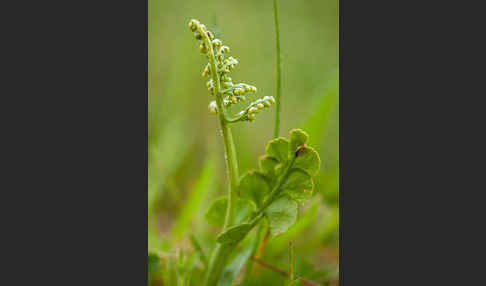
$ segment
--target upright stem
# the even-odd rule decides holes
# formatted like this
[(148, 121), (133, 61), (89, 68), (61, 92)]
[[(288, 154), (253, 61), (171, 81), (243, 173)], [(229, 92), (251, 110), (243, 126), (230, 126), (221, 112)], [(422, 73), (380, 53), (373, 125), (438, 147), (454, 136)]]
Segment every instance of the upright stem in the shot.
[(276, 44), (276, 63), (277, 61), (276, 70), (276, 112), (275, 125), (274, 134), (274, 138), (277, 138), (279, 134), (280, 116), (280, 104), (281, 82), (281, 66), (280, 59), (281, 61), (280, 50), (280, 43), (279, 28), (278, 17), (277, 4), (277, 0), (273, 0), (274, 22), (275, 22)]
[[(281, 61), (280, 52), (280, 46), (279, 25), (278, 21), (277, 0), (273, 0), (274, 21), (275, 25), (276, 45), (276, 97), (275, 95), (276, 103), (276, 112), (274, 132), (274, 138), (277, 138), (279, 136), (280, 114), (280, 105), (281, 83), (281, 66), (280, 59)], [(262, 252), (265, 245), (265, 242), (261, 240), (262, 238), (262, 233), (265, 232), (268, 234), (268, 226), (264, 226), (262, 225), (259, 230), (257, 238), (259, 242), (255, 244), (255, 247), (252, 252), (252, 255), (254, 255), (257, 249)], [(247, 266), (247, 270), (248, 268), (247, 275), (251, 272), (253, 261), (249, 260)]]
[(231, 130), (228, 123), (223, 120), (221, 113), (220, 118), (220, 123), (224, 141), (225, 149), (225, 154), (227, 171), (230, 184), (230, 188), (228, 194), (228, 205), (226, 215), (225, 223), (223, 229), (225, 230), (233, 225), (235, 212), (235, 208), (237, 195), (238, 181), (238, 173), (239, 175), (238, 167), (236, 151)]
[(214, 87), (214, 95), (215, 95), (218, 112), (218, 117), (224, 144), (226, 167), (230, 184), (228, 196), (229, 197), (224, 229), (225, 230), (233, 224), (235, 202), (237, 194), (238, 180), (239, 175), (236, 151), (230, 127), (225, 115), (225, 111), (223, 103), (223, 96), (221, 90), (221, 86), (219, 72), (216, 65), (216, 61), (213, 46), (209, 37), (203, 30), (199, 31), (203, 38), (208, 51), (208, 60), (210, 64), (210, 69)]
[[(228, 203), (223, 231), (227, 229), (233, 225), (235, 212), (236, 200), (237, 196), (238, 178), (239, 175), (236, 151), (229, 123), (225, 118), (225, 112), (221, 90), (220, 79), (213, 48), (211, 41), (206, 33), (199, 26), (200, 32), (203, 38), (208, 51), (208, 60), (210, 64), (211, 74), (214, 86), (214, 93), (218, 110), (218, 117), (224, 144), (226, 167), (228, 175), (230, 186), (228, 194)], [(210, 260), (208, 269), (206, 274), (205, 285), (210, 286), (216, 285), (224, 268), (225, 264), (231, 253), (234, 245), (228, 244), (217, 244), (213, 252)]]
[(289, 241), (289, 286), (294, 280), (294, 276), (293, 263), (294, 265), (293, 251), (292, 242)]

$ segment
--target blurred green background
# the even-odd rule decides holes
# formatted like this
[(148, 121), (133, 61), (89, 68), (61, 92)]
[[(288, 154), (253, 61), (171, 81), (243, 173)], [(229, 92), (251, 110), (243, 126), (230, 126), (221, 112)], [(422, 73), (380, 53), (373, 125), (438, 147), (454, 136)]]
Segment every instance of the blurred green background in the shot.
[[(239, 64), (231, 75), (234, 82), (244, 82), (258, 87), (257, 95), (250, 95), (249, 100), (275, 94), (275, 39), (273, 17), (273, 2), (260, 0), (202, 1), (148, 0), (148, 7), (148, 45), (149, 146), (148, 187), (148, 251), (167, 253), (179, 250), (191, 252), (190, 233), (198, 238), (209, 255), (219, 229), (208, 225), (203, 216), (211, 201), (226, 192), (227, 180), (224, 163), (222, 141), (215, 116), (208, 114), (207, 105), (212, 100), (200, 75), (207, 61), (199, 51), (199, 45), (186, 25), (192, 17), (201, 21), (231, 48), (230, 55), (238, 59)], [(315, 192), (312, 200), (301, 208), (298, 223), (287, 233), (269, 240), (263, 258), (281, 268), (287, 269), (287, 242), (293, 241), (298, 273), (323, 284), (334, 284), (338, 274), (338, 161), (339, 157), (338, 130), (338, 0), (314, 0), (300, 1), (278, 0), (282, 63), (281, 129), (280, 136), (288, 137), (289, 130), (300, 127), (310, 134), (310, 143), (320, 154), (322, 163), (320, 174), (315, 179)], [(273, 106), (257, 116), (253, 123), (243, 122), (232, 125), (241, 173), (257, 167), (257, 157), (263, 155), (266, 144), (273, 136), (275, 110)], [(263, 268), (256, 272), (259, 281), (254, 285), (280, 285), (283, 276)]]

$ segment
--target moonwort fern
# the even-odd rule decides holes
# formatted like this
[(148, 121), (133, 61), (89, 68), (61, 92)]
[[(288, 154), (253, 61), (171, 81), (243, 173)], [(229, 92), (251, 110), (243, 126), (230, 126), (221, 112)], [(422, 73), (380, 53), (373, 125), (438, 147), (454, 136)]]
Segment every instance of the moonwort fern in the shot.
[[(222, 230), (216, 239), (217, 244), (212, 254), (206, 271), (205, 286), (219, 285), (230, 256), (239, 242), (243, 240), (250, 231), (263, 220), (267, 220), (271, 234), (278, 235), (288, 230), (297, 220), (298, 205), (311, 197), (314, 187), (312, 178), (320, 169), (320, 159), (318, 153), (311, 147), (307, 146), (308, 136), (304, 131), (297, 129), (290, 131), (289, 139), (280, 137), (272, 140), (267, 144), (265, 154), (259, 158), (259, 169), (248, 172), (240, 178), (238, 169), (237, 156), (231, 131), (230, 124), (246, 121), (251, 122), (255, 120), (255, 115), (274, 104), (276, 100), (271, 96), (265, 96), (250, 103), (238, 112), (232, 114), (230, 106), (245, 101), (249, 93), (256, 93), (256, 87), (245, 83), (234, 83), (229, 74), (239, 62), (228, 54), (230, 49), (219, 39), (215, 39), (213, 33), (197, 20), (192, 19), (188, 24), (196, 39), (200, 41), (200, 51), (207, 56), (208, 62), (202, 73), (203, 77), (210, 77), (206, 84), (208, 91), (215, 99), (208, 104), (209, 113), (217, 114), (224, 144), (226, 164), (230, 184), (228, 195), (213, 201), (205, 216), (212, 225), (222, 225)], [(224, 281), (228, 280), (226, 275)]]

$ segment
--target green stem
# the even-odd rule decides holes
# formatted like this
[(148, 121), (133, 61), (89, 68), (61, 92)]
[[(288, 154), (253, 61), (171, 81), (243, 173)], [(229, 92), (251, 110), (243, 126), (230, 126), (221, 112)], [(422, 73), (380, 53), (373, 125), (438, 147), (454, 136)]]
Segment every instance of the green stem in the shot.
[[(230, 186), (228, 194), (228, 203), (224, 227), (223, 230), (224, 231), (233, 225), (235, 211), (238, 182), (238, 168), (236, 151), (230, 127), (225, 117), (225, 112), (219, 74), (216, 64), (216, 60), (212, 44), (207, 33), (198, 27), (199, 31), (203, 38), (205, 44), (208, 49), (208, 60), (210, 64), (211, 74), (214, 86), (214, 93), (216, 98), (216, 102), (218, 110), (218, 117), (224, 144), (225, 158)], [(224, 245), (218, 244), (213, 251), (206, 276), (205, 283), (206, 286), (212, 286), (217, 284), (227, 260), (232, 252), (233, 245)]]
[(256, 217), (260, 215), (277, 197), (280, 193), (280, 189), (283, 183), (285, 182), (288, 177), (290, 173), (290, 171), (295, 161), (296, 157), (293, 157), (292, 159), (284, 170), (282, 175), (278, 178), (276, 183), (274, 187), (271, 191), (270, 193), (259, 209), (252, 217)]
[[(275, 26), (276, 44), (276, 97), (275, 95), (276, 106), (274, 134), (274, 138), (277, 138), (279, 136), (280, 116), (280, 110), (281, 78), (281, 65), (280, 60), (281, 62), (280, 49), (280, 38), (278, 17), (277, 0), (273, 0), (274, 22)], [(260, 234), (268, 231), (268, 226), (263, 226), (263, 224), (260, 228), (259, 233)], [(262, 237), (258, 234), (256, 245), (260, 245)], [(250, 261), (248, 266), (251, 270), (252, 267), (252, 261)]]
[(276, 63), (277, 61), (276, 70), (276, 116), (275, 121), (274, 138), (277, 138), (279, 134), (280, 116), (280, 104), (281, 82), (281, 66), (280, 45), (279, 26), (278, 19), (277, 4), (277, 0), (273, 0), (274, 22), (275, 22), (276, 44)]
[(290, 284), (294, 281), (294, 277), (293, 264), (294, 264), (293, 251), (292, 242), (289, 241), (289, 284)]
[(235, 209), (237, 196), (238, 180), (238, 168), (236, 151), (229, 123), (225, 121), (223, 116), (220, 116), (220, 122), (225, 148), (225, 158), (226, 164), (230, 185), (228, 196), (229, 197), (227, 210), (226, 214), (225, 225), (224, 223), (223, 231), (232, 226), (234, 221)]
[[(274, 132), (274, 138), (277, 138), (279, 136), (280, 116), (280, 105), (281, 83), (281, 68), (280, 43), (280, 38), (278, 17), (277, 0), (273, 0), (274, 21), (275, 25), (276, 45), (276, 94), (275, 98), (276, 104), (276, 112)], [(257, 240), (255, 244), (257, 246), (261, 244), (262, 237), (262, 233), (268, 232), (268, 226), (262, 224), (260, 227), (256, 240)], [(247, 275), (251, 272), (252, 266), (253, 261), (249, 260), (248, 267)], [(279, 186), (271, 193), (274, 195)], [(260, 209), (261, 210), (257, 213), (261, 213), (268, 204), (265, 207)], [(253, 255), (256, 249), (256, 247), (253, 251)]]

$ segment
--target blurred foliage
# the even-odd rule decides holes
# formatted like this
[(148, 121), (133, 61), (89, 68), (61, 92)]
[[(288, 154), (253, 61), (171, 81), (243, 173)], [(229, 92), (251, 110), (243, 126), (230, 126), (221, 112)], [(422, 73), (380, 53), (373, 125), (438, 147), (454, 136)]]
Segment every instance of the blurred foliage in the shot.
[[(227, 193), (227, 175), (224, 167), (223, 148), (216, 118), (207, 112), (207, 105), (212, 98), (207, 94), (205, 82), (200, 75), (205, 62), (187, 28), (188, 19), (197, 18), (203, 22), (229, 45), (241, 64), (236, 68), (234, 78), (244, 79), (259, 89), (256, 97), (275, 94), (275, 51), (272, 1), (251, 0), (245, 1), (204, 1), (148, 0), (149, 24), (148, 76), (149, 116), (148, 217), (149, 283), (156, 285), (198, 285), (204, 261), (214, 245), (220, 227), (209, 224), (204, 215), (213, 200)], [(279, 0), (279, 12), (282, 61), (282, 101), (280, 135), (286, 137), (292, 128), (301, 128), (309, 134), (310, 144), (317, 150), (321, 159), (321, 167), (318, 175), (314, 177), (315, 189), (311, 200), (300, 207), (298, 221), (285, 234), (269, 237), (262, 259), (282, 269), (288, 269), (288, 241), (293, 241), (296, 277), (302, 276), (325, 285), (333, 285), (338, 276), (339, 209), (338, 72), (338, 0), (313, 0), (301, 1)], [(258, 167), (258, 157), (264, 154), (266, 143), (273, 137), (274, 111), (268, 110), (251, 123), (239, 123), (232, 125), (239, 161), (240, 175)], [(246, 285), (285, 285), (286, 279), (282, 275), (259, 265), (254, 265), (251, 279), (245, 281)], [(235, 256), (231, 269), (241, 270), (240, 260)], [(248, 253), (243, 250), (248, 241), (241, 244), (241, 255)]]

